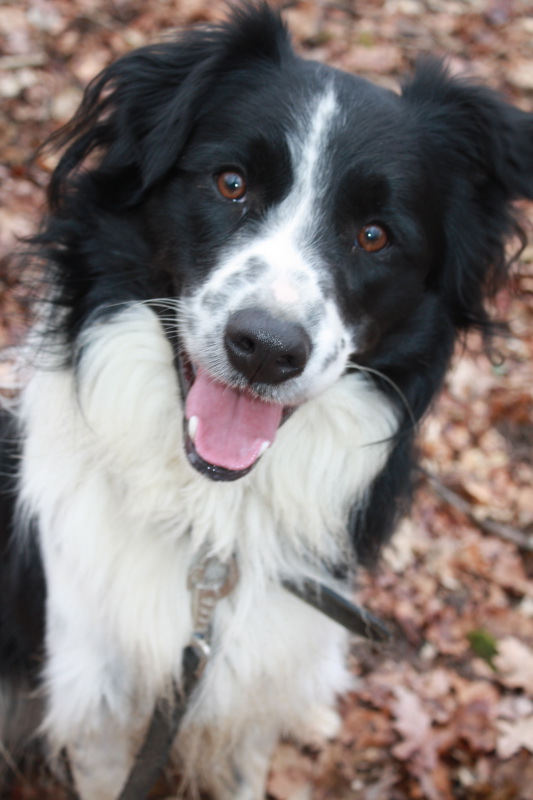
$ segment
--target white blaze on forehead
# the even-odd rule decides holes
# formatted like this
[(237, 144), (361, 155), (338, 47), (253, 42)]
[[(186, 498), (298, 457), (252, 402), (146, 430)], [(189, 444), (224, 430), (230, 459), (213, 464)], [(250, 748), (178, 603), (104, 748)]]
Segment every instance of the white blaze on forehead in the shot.
[(301, 181), (302, 185), (312, 184), (314, 176), (322, 158), (327, 140), (330, 134), (333, 120), (337, 115), (338, 109), (335, 93), (331, 85), (324, 94), (316, 98), (316, 105), (313, 114), (291, 143), (294, 158), (297, 165), (297, 183)]
[(276, 302), (294, 305), (302, 302), (303, 281), (307, 295), (312, 294), (317, 298), (322, 293), (319, 287), (320, 259), (312, 250), (312, 230), (319, 225), (319, 206), (325, 181), (322, 173), (327, 165), (326, 155), (328, 140), (339, 111), (333, 85), (309, 102), (310, 113), (289, 136), (288, 141), (292, 159), (294, 176), (292, 186), (287, 197), (272, 212), (266, 223), (263, 235), (250, 246), (262, 258), (269, 268), (265, 278), (268, 283), (268, 289)]
[[(329, 87), (308, 104), (314, 108), (289, 137), (288, 142), (292, 158), (294, 177), (291, 190), (281, 204), (273, 209), (266, 221), (262, 236), (257, 239), (241, 254), (241, 258), (259, 257), (269, 267), (265, 272), (265, 285), (275, 302), (294, 305), (302, 302), (303, 282), (307, 293), (319, 296), (317, 256), (312, 254), (309, 235), (322, 193), (321, 188), (326, 182), (320, 177), (326, 163), (327, 142), (339, 109), (333, 87)], [(237, 269), (235, 259), (231, 258), (231, 269)]]
[(315, 99), (315, 109), (296, 134), (292, 136), (289, 142), (295, 173), (295, 177), (293, 189), (280, 208), (280, 217), (286, 222), (288, 227), (293, 230), (309, 222), (318, 198), (321, 193), (320, 189), (324, 182), (320, 180), (320, 174), (324, 164), (327, 144), (338, 109), (335, 93), (331, 85), (324, 93)]

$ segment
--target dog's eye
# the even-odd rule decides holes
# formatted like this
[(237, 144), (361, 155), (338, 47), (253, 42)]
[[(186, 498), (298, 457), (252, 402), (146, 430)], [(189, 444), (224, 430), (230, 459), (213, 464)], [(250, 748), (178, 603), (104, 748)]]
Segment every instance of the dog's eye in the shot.
[(389, 237), (387, 232), (382, 226), (375, 224), (369, 224), (360, 229), (357, 235), (357, 244), (360, 248), (369, 253), (377, 252), (385, 248), (389, 242)]
[(225, 171), (216, 176), (216, 183), (219, 193), (226, 199), (234, 201), (242, 200), (246, 193), (247, 188), (245, 178), (239, 173), (235, 171)]

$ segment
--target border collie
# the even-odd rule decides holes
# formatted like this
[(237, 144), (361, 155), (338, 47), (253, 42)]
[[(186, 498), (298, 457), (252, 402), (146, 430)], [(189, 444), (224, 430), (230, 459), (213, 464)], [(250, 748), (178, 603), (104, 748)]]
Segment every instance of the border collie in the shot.
[(51, 181), (48, 212), (33, 243), (43, 278), (32, 331), (21, 355), (24, 385), (15, 413), (5, 413), (3, 476), (14, 476), (3, 493), (0, 635), (2, 737), (8, 749), (32, 730), (46, 741), (51, 760), (64, 750), (82, 800), (115, 800), (143, 739), (155, 702), (180, 684), (182, 655), (194, 629), (187, 579), (198, 553), (238, 563), (239, 581), (213, 612), (211, 659), (189, 702), (174, 750), (188, 776), (219, 800), (258, 800), (263, 797), (270, 755), (280, 734), (304, 740), (336, 734), (336, 697), (351, 686), (345, 629), (285, 590), (284, 583), (314, 580), (348, 594), (355, 566), (374, 560), (410, 495), (415, 428), (442, 382), (457, 335), (490, 325), (484, 302), (506, 279), (505, 241), (520, 231), (511, 200), (533, 196), (533, 116), (504, 103), (495, 93), (453, 77), (435, 61), (421, 64), (400, 95), (295, 54), (278, 13), (260, 2), (237, 7), (221, 25), (197, 29), (127, 54), (93, 80), (75, 117), (56, 138), (65, 149)]

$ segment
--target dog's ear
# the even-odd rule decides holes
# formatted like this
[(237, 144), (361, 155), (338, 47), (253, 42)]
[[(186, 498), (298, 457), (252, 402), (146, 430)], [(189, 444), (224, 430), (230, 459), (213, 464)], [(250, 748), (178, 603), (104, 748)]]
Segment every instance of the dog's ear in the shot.
[(507, 274), (505, 244), (509, 237), (517, 234), (524, 241), (512, 201), (521, 198), (533, 198), (533, 116), (507, 103), (494, 91), (451, 76), (441, 62), (423, 61), (418, 67), (413, 78), (405, 85), (403, 95), (416, 119), (418, 130), (423, 132), (420, 147), (426, 154), (428, 175), (440, 197), (444, 224), (445, 257), (439, 276), (433, 276), (445, 293), (457, 327), (466, 328), (472, 325), (484, 326), (489, 320), (483, 304), (485, 298), (495, 293), (505, 280)]
[(82, 165), (88, 164), (96, 181), (95, 190), (103, 183), (103, 193), (111, 191), (114, 203), (133, 204), (175, 164), (194, 124), (196, 116), (213, 87), (225, 76), (250, 64), (278, 63), (290, 50), (289, 37), (278, 13), (260, 0), (254, 3), (234, 7), (228, 20), (216, 26), (195, 28), (169, 40), (133, 51), (106, 68), (87, 88), (81, 105), (73, 119), (52, 138), (53, 143), (66, 149), (53, 176), (50, 189), (50, 204), (57, 209), (70, 187), (70, 178), (75, 176)]

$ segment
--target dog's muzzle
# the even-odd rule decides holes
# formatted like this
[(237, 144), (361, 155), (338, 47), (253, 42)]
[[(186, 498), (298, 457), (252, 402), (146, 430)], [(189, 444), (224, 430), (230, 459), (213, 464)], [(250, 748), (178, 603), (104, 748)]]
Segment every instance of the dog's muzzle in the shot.
[(263, 399), (256, 388), (277, 385), (300, 376), (309, 361), (312, 348), (311, 340), (302, 325), (260, 308), (251, 307), (233, 312), (224, 329), (223, 342), (228, 361), (240, 380), (240, 386), (236, 387), (219, 380), (200, 365), (188, 368), (189, 379), (185, 405), (186, 450), (190, 463), (199, 471), (214, 480), (235, 480), (248, 473), (274, 441), (278, 428), (291, 411), (286, 406)]

